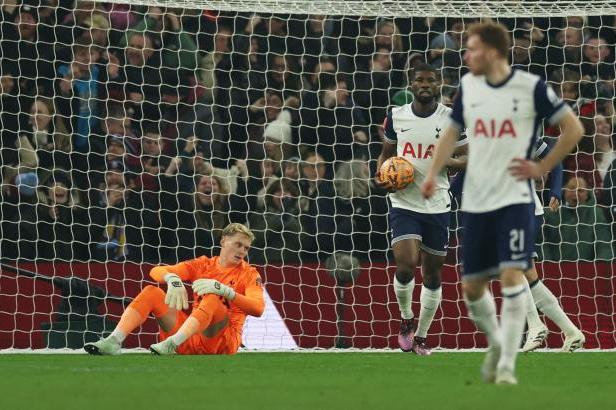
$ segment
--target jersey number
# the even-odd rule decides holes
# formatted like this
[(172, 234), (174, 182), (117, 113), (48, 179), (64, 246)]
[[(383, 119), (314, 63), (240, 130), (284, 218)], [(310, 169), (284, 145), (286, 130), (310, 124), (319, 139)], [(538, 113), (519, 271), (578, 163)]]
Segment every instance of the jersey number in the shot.
[(513, 252), (524, 252), (524, 236), (525, 232), (521, 229), (517, 230), (513, 228), (510, 232), (510, 250)]

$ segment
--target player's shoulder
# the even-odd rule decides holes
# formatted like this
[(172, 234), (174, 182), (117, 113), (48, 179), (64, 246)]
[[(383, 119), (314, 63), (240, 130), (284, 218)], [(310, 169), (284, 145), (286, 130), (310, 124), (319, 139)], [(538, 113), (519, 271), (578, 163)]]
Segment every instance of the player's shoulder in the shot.
[(514, 74), (512, 77), (512, 83), (520, 84), (526, 87), (533, 89), (539, 82), (543, 81), (541, 77), (533, 73), (531, 73), (518, 69), (514, 69)]
[(258, 271), (255, 266), (252, 265), (246, 261), (242, 261), (240, 265), (240, 269), (245, 275), (256, 276), (260, 276)]
[(436, 109), (434, 114), (436, 115), (449, 114), (452, 110), (453, 109), (441, 103), (438, 103), (437, 105), (437, 109)]
[(402, 115), (406, 115), (410, 114), (412, 115), (411, 103), (407, 103), (399, 106), (395, 106), (391, 108), (390, 112), (391, 112), (392, 117)]

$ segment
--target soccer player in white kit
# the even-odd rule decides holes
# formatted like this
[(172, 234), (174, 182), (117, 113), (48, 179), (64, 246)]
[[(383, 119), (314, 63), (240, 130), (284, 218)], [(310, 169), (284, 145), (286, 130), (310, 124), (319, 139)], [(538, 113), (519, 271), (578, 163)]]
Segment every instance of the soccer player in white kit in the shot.
[[(399, 347), (406, 352), (413, 352), (419, 355), (429, 355), (431, 350), (426, 343), (427, 333), (441, 300), (441, 272), (447, 253), (449, 235), (448, 231), (451, 206), (448, 175), (445, 169), (437, 175), (437, 186), (435, 194), (431, 199), (425, 201), (419, 189), (432, 160), (432, 153), (441, 131), (448, 122), (451, 109), (437, 102), (440, 85), (439, 75), (432, 66), (421, 64), (409, 73), (409, 80), (414, 99), (412, 103), (393, 108), (384, 121), (384, 137), (381, 154), (377, 163), (378, 170), (385, 160), (396, 155), (408, 159), (414, 166), (414, 182), (404, 189), (389, 194), (391, 206), (388, 216), (392, 233), (392, 246), (397, 268), (394, 280), (394, 289), (402, 317), (398, 338)], [(411, 306), (415, 279), (415, 269), (421, 264), (423, 284), (420, 295), (420, 313), (416, 323)], [(446, 165), (459, 168), (465, 166), (465, 158), (451, 158)], [(456, 144), (460, 155), (466, 152), (466, 138), (462, 138)], [(389, 183), (381, 183), (377, 175), (376, 183), (389, 190)]]
[[(464, 60), (470, 71), (462, 78), (451, 116), (451, 122), (444, 131), (435, 150), (432, 164), (422, 186), (422, 192), (427, 199), (433, 196), (437, 185), (436, 179), (454, 150), (460, 130), (466, 128), (469, 150), (461, 207), (464, 232), (462, 247), (463, 264), (462, 285), (469, 316), (488, 339), (488, 348), (482, 367), (482, 376), (485, 382), (501, 384), (517, 384), (515, 373), (515, 361), (521, 340), (526, 316), (527, 298), (523, 272), (530, 268), (534, 239), (534, 208), (531, 178), (539, 178), (562, 161), (582, 137), (583, 127), (572, 111), (538, 76), (512, 69), (508, 62), (510, 39), (506, 28), (501, 24), (486, 22), (471, 25), (468, 30)], [(547, 156), (539, 162), (531, 159), (538, 133), (544, 120), (560, 126), (562, 133), (556, 144)], [(503, 300), (500, 325), (497, 320), (494, 300), (487, 287), (492, 276), (500, 277)]]
[[(528, 332), (525, 344), (522, 349), (523, 352), (530, 352), (541, 346), (547, 338), (548, 330), (539, 317), (537, 307), (563, 331), (565, 337), (562, 352), (572, 352), (583, 347), (585, 340), (584, 334), (576, 327), (563, 310), (554, 294), (547, 288), (539, 278), (533, 260), (530, 269), (524, 272), (529, 286), (527, 294), (528, 298), (527, 314)], [(560, 203), (562, 184), (562, 165), (559, 164), (552, 170), (549, 207), (552, 212), (556, 211)], [(535, 228), (538, 233), (543, 223), (544, 212), (542, 203), (533, 186), (534, 201)], [(542, 137), (538, 142), (532, 158), (536, 160), (544, 158), (550, 150), (548, 145)], [(532, 255), (533, 259), (538, 258), (538, 254), (535, 250)]]

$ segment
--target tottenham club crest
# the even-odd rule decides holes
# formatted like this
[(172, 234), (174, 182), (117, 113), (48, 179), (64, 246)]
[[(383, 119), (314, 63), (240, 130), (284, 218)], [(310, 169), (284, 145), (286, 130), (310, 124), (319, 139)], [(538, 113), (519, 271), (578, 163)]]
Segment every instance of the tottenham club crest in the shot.
[(436, 133), (435, 137), (437, 140), (440, 136), (440, 134), (441, 128), (436, 127), (435, 129)]

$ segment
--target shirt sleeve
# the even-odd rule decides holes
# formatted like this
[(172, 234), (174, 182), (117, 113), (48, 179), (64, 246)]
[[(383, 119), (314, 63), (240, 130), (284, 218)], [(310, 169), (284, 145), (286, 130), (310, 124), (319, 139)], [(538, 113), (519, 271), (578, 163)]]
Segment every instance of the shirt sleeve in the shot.
[(397, 134), (394, 129), (393, 126), (393, 120), (391, 111), (389, 112), (388, 112), (383, 122), (384, 136), (384, 140), (389, 143), (394, 144), (398, 143), (397, 142)]
[(561, 200), (562, 191), (563, 175), (564, 168), (561, 162), (551, 171), (550, 186), (550, 196)]
[(460, 132), (458, 140), (456, 143), (456, 147), (467, 145), (469, 141), (467, 136), (466, 133), (466, 129), (461, 129)]
[(572, 109), (567, 105), (557, 96), (552, 88), (548, 87), (544, 80), (539, 80), (535, 86), (534, 95), (535, 109), (539, 120), (546, 120), (553, 125), (558, 123), (565, 114)]
[(543, 159), (547, 154), (550, 150), (548, 144), (546, 143), (544, 138), (542, 136), (537, 143), (537, 147), (534, 153), (533, 158), (536, 159)]
[(182, 281), (193, 281), (197, 275), (199, 267), (202, 263), (199, 258), (183, 262), (181, 262), (175, 265), (171, 265), (157, 266), (151, 269), (150, 275), (155, 281), (163, 283), (166, 280), (164, 278), (166, 274), (171, 273), (178, 275)]
[(459, 130), (462, 130), (466, 128), (466, 125), (464, 121), (463, 112), (462, 96), (463, 92), (462, 87), (461, 85), (456, 96), (453, 103), (453, 107), (452, 111), (450, 115), (450, 125), (453, 126)]
[(247, 272), (251, 277), (245, 288), (245, 294), (236, 293), (236, 296), (231, 303), (236, 306), (248, 315), (260, 317), (263, 314), (265, 306), (262, 281), (260, 276), (252, 266), (248, 272)]

